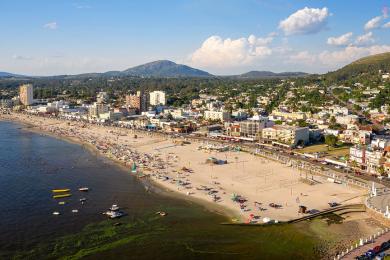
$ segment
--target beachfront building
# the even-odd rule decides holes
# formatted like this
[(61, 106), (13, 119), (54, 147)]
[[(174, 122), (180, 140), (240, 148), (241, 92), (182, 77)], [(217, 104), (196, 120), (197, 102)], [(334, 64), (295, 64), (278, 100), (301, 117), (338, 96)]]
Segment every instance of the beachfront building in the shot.
[(126, 101), (126, 106), (130, 108), (135, 108), (139, 114), (140, 113), (148, 110), (148, 96), (142, 91), (137, 91), (137, 93), (132, 95), (126, 95), (125, 99)]
[(273, 141), (273, 142), (286, 144), (292, 147), (299, 145), (304, 145), (308, 143), (310, 137), (309, 128), (307, 127), (285, 126), (283, 125), (275, 125), (269, 128), (264, 128), (262, 131), (262, 138), (266, 140)]
[(220, 111), (206, 110), (208, 111), (204, 111), (204, 118), (207, 120), (214, 120), (223, 122), (229, 120), (230, 118), (230, 113), (226, 111)]
[(89, 107), (89, 117), (92, 118), (99, 118), (99, 115), (102, 114), (107, 113), (109, 110), (108, 106), (106, 104), (100, 103), (95, 102), (92, 106)]
[(257, 116), (257, 117), (247, 120), (239, 122), (239, 126), (240, 136), (243, 137), (251, 138), (255, 140), (257, 140), (261, 137), (263, 128), (268, 128), (274, 126), (274, 122), (269, 120), (268, 117), (261, 117)]
[(350, 148), (350, 153), (349, 160), (350, 164), (353, 168), (362, 170), (369, 174), (373, 174), (380, 175), (382, 170), (380, 169), (384, 167), (383, 163), (385, 160), (386, 151), (385, 153), (383, 149), (373, 149), (373, 147), (369, 146), (356, 145)]
[(34, 103), (33, 96), (33, 85), (31, 84), (24, 84), (20, 86), (20, 93), (19, 93), (21, 104), (27, 106), (31, 105)]
[(155, 106), (162, 105), (166, 105), (166, 97), (165, 92), (161, 91), (152, 91), (154, 92), (150, 92), (150, 105)]

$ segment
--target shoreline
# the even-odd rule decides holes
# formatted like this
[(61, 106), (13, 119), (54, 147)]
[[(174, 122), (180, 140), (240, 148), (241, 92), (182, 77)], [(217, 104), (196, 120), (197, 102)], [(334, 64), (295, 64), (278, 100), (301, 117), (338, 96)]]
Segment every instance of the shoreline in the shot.
[[(107, 152), (103, 152), (97, 148), (98, 142), (104, 142), (108, 146), (123, 145), (141, 155), (156, 153), (160, 154), (160, 163), (166, 166), (164, 170), (152, 169), (148, 179), (152, 186), (157, 187), (169, 196), (190, 201), (203, 205), (206, 209), (223, 215), (229, 218), (234, 218), (242, 223), (248, 222), (250, 215), (260, 214), (264, 217), (284, 222), (298, 217), (296, 203), (309, 203), (317, 208), (319, 203), (323, 204), (318, 210), (323, 210), (326, 204), (324, 200), (334, 200), (333, 196), (341, 197), (337, 200), (349, 200), (357, 195), (361, 196), (362, 192), (352, 188), (345, 188), (324, 182), (313, 187), (325, 186), (319, 192), (301, 181), (301, 174), (279, 163), (262, 158), (256, 158), (249, 154), (231, 152), (215, 153), (209, 152), (208, 155), (201, 151), (196, 150), (197, 143), (181, 146), (175, 145), (168, 138), (151, 134), (137, 132), (138, 139), (131, 137), (131, 130), (127, 129), (86, 124), (89, 127), (81, 126), (80, 122), (70, 121), (18, 114), (12, 114), (6, 117), (10, 121), (17, 122), (27, 126), (25, 130), (54, 137), (80, 145), (115, 164), (125, 170), (130, 171), (130, 165)], [(264, 194), (271, 202), (286, 197), (287, 201), (279, 203), (283, 210), (262, 209), (256, 210), (257, 201), (249, 200), (254, 196), (263, 200)], [(229, 163), (225, 165), (208, 165), (203, 161), (211, 156), (220, 157), (224, 155)], [(210, 182), (213, 190), (220, 194), (221, 200), (217, 202), (212, 202), (209, 194), (198, 188), (204, 186), (210, 187)], [(232, 202), (228, 194), (240, 194), (248, 190), (244, 196), (248, 201), (245, 205)], [(70, 135), (84, 134), (88, 132), (90, 139), (96, 138), (96, 143), (92, 144), (81, 138)], [(185, 186), (178, 186), (177, 181), (190, 182), (191, 189), (187, 190)], [(193, 168), (194, 173), (178, 172), (181, 167)], [(351, 203), (359, 201), (361, 199), (352, 199)], [(285, 195), (279, 194), (278, 190), (283, 191)], [(123, 135), (114, 132), (126, 132)], [(140, 182), (145, 184), (141, 177)], [(0, 115), (0, 120), (5, 117)], [(263, 173), (257, 173), (260, 169)], [(254, 203), (255, 208), (250, 207)], [(255, 181), (259, 183), (254, 186)], [(198, 187), (194, 190), (196, 183)], [(157, 176), (154, 172), (159, 172)]]
[[(232, 218), (237, 218), (237, 212), (233, 211), (233, 210), (222, 205), (214, 204), (210, 202), (203, 199), (191, 196), (187, 196), (168, 187), (162, 184), (151, 178), (147, 178), (147, 181), (137, 177), (133, 175), (134, 178), (142, 185), (146, 188), (146, 187), (156, 194), (176, 199), (184, 200), (184, 201), (197, 204), (201, 206), (206, 210), (213, 213), (226, 217), (229, 222)], [(93, 145), (74, 137), (65, 136), (56, 134), (49, 131), (45, 131), (36, 126), (29, 122), (23, 121), (18, 118), (14, 119), (9, 118), (5, 119), (0, 114), (0, 121), (14, 123), (21, 125), (21, 130), (30, 132), (41, 135), (45, 135), (56, 139), (78, 145), (82, 147), (97, 156), (101, 158), (105, 159), (111, 164), (125, 171), (129, 172), (130, 169), (120, 161), (112, 157), (107, 156), (100, 151)], [(145, 185), (146, 182), (147, 182), (151, 185)]]

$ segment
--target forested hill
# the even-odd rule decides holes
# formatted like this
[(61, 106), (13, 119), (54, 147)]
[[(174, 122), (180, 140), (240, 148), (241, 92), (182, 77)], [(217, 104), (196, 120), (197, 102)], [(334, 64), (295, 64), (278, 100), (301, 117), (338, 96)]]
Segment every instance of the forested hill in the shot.
[(365, 77), (367, 79), (371, 77), (377, 77), (379, 70), (382, 70), (382, 72), (390, 72), (390, 52), (379, 54), (365, 57), (355, 61), (347, 65), (340, 69), (330, 73), (324, 74), (328, 81), (332, 82), (336, 82), (350, 80), (357, 80), (361, 77)]

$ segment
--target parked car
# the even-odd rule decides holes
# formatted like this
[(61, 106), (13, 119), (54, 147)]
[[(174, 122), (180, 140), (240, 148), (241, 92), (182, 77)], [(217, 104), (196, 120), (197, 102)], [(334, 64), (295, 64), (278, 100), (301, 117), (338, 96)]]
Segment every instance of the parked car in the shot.
[(376, 255), (378, 253), (381, 251), (381, 246), (376, 246), (372, 249)]
[(330, 207), (335, 207), (341, 205), (339, 203), (335, 202), (330, 202), (328, 203)]
[(390, 248), (390, 243), (388, 242), (383, 242), (380, 247), (381, 247), (381, 251), (386, 250)]
[(365, 256), (370, 258), (370, 259), (375, 256), (375, 252), (374, 251), (370, 249), (371, 250), (368, 250), (365, 254)]

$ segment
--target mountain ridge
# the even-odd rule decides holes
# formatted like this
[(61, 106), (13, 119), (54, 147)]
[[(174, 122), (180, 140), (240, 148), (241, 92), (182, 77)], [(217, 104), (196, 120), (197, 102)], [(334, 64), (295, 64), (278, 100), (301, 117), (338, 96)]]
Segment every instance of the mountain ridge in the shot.
[[(122, 71), (109, 71), (101, 73), (87, 73), (72, 75), (38, 76), (25, 76), (7, 72), (0, 72), (0, 78), (15, 78), (20, 77), (39, 78), (62, 77), (67, 78), (90, 77), (120, 77), (124, 76), (166, 78), (195, 77), (201, 78), (222, 77), (242, 79), (273, 78), (303, 77), (311, 74), (303, 72), (283, 72), (277, 73), (270, 71), (259, 71), (255, 70), (236, 75), (227, 75), (223, 76), (217, 75), (213, 75), (205, 71), (181, 64), (176, 63), (168, 60), (158, 60), (132, 67)], [(333, 80), (344, 80), (350, 77), (354, 77), (363, 73), (381, 70), (390, 71), (390, 52), (367, 56), (354, 61), (337, 70), (322, 74), (326, 77)]]

